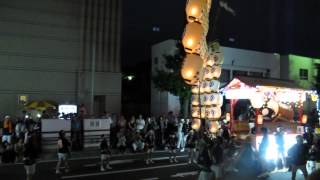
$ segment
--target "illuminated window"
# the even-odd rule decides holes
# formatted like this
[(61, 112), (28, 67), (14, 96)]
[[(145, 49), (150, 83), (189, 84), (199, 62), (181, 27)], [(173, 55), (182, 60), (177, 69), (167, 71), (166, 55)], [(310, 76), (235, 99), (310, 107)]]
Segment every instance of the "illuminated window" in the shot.
[(26, 95), (19, 95), (18, 98), (18, 104), (24, 105), (27, 104), (28, 100), (28, 96)]
[(308, 70), (306, 69), (300, 69), (300, 74), (299, 72), (300, 76), (300, 80), (308, 80)]

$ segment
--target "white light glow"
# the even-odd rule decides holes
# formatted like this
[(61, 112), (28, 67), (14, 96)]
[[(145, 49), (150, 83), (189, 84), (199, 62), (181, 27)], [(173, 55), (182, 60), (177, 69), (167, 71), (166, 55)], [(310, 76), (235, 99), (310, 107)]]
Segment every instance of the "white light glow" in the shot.
[[(267, 148), (266, 157), (264, 157), (268, 160), (272, 160), (276, 161), (278, 157), (277, 145), (276, 143), (275, 136), (272, 134), (270, 134), (269, 137), (269, 144)], [(284, 134), (284, 140), (285, 156), (287, 156), (287, 153), (290, 148), (296, 143), (296, 136), (299, 134)], [(262, 139), (262, 135), (258, 135), (257, 137), (256, 135), (256, 149), (259, 150), (259, 147), (261, 143)]]
[(58, 117), (61, 118), (62, 118), (62, 113), (67, 114), (73, 113), (77, 113), (77, 106), (75, 105), (59, 105), (59, 108), (58, 108), (60, 116)]

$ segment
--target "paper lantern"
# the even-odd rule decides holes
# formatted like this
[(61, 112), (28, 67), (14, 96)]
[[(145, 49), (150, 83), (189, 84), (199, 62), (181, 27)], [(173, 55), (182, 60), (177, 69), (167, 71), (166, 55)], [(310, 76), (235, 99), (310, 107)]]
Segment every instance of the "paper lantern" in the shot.
[(230, 113), (226, 113), (226, 120), (228, 123), (229, 121), (230, 123), (231, 117)]
[(201, 21), (202, 17), (203, 19), (204, 14), (207, 10), (207, 7), (206, 0), (188, 0), (186, 7), (187, 20), (190, 22), (197, 21)]
[(211, 119), (219, 119), (221, 116), (221, 108), (219, 107), (208, 107), (210, 108), (206, 108), (206, 118)]
[(200, 108), (198, 107), (192, 107), (191, 110), (192, 111), (191, 114), (193, 118), (200, 118)]
[(199, 119), (193, 119), (191, 127), (193, 128), (191, 129), (198, 130), (199, 130), (201, 126), (201, 120)]
[(209, 126), (209, 131), (212, 133), (217, 133), (219, 129), (219, 125), (217, 121), (210, 121)]
[(308, 119), (307, 115), (303, 114), (305, 115), (302, 115), (301, 119), (301, 123), (304, 124), (306, 124)]
[(258, 109), (256, 108), (261, 108), (265, 102), (264, 101), (263, 95), (260, 93), (254, 93), (250, 98), (250, 100), (252, 107)]
[(192, 89), (191, 90), (193, 94), (199, 94), (199, 92), (200, 90), (198, 85), (192, 86)]
[(209, 82), (209, 86), (206, 90), (206, 93), (218, 92), (220, 87), (220, 82), (216, 80), (212, 80)]
[(204, 70), (204, 79), (209, 80), (211, 80), (215, 78), (216, 79), (220, 77), (221, 73), (221, 67), (219, 66), (211, 66), (213, 67), (207, 66)]
[(206, 87), (207, 89), (207, 85), (208, 86), (210, 85), (206, 83), (208, 83), (208, 81), (202, 81), (200, 87), (200, 94), (206, 93), (205, 92)]
[(259, 114), (258, 116), (257, 114), (257, 124), (262, 125), (263, 123), (263, 116)]
[(192, 84), (196, 85), (200, 77), (199, 77), (201, 73), (200, 72), (202, 67), (203, 61), (203, 59), (198, 55), (192, 54), (188, 54), (184, 60), (182, 69), (181, 70), (181, 74), (183, 78), (187, 84)]
[(274, 111), (274, 115), (277, 115), (279, 111), (279, 103), (277, 103), (277, 102), (273, 100), (269, 100), (267, 104), (267, 107), (273, 110)]
[(267, 108), (263, 108), (262, 113), (263, 116), (267, 116), (269, 113), (269, 109)]
[(187, 53), (197, 53), (197, 51), (200, 47), (200, 43), (205, 40), (204, 37), (204, 30), (202, 26), (199, 23), (193, 22), (189, 23), (188, 23), (185, 29), (185, 31), (183, 35), (182, 43)]
[(212, 52), (214, 53), (209, 54), (207, 59), (206, 60), (205, 64), (208, 66), (220, 65), (223, 64), (223, 57), (221, 53), (219, 52)]
[(192, 95), (192, 105), (194, 106), (198, 106), (200, 102), (199, 95), (195, 94), (196, 95)]

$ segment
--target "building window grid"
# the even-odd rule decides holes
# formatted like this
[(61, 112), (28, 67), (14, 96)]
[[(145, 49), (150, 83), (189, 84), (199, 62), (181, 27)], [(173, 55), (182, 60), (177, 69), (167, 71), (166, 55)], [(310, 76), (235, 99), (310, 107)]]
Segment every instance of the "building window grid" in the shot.
[(299, 73), (300, 77), (300, 80), (308, 80), (308, 69), (300, 69)]

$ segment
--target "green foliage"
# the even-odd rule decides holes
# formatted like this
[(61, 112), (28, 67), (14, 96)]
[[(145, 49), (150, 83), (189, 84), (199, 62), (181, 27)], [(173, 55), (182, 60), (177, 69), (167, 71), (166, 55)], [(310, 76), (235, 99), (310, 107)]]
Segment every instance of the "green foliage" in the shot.
[(191, 89), (190, 85), (186, 84), (183, 79), (180, 72), (183, 62), (185, 55), (185, 53), (182, 45), (180, 41), (176, 46), (176, 50), (175, 54), (171, 55), (165, 54), (162, 56), (164, 57), (166, 61), (165, 66), (166, 69), (161, 69), (157, 70), (157, 73), (152, 78), (155, 87), (161, 91), (167, 91), (176, 96), (180, 97), (181, 106), (184, 102), (184, 100), (189, 100), (191, 96)]

